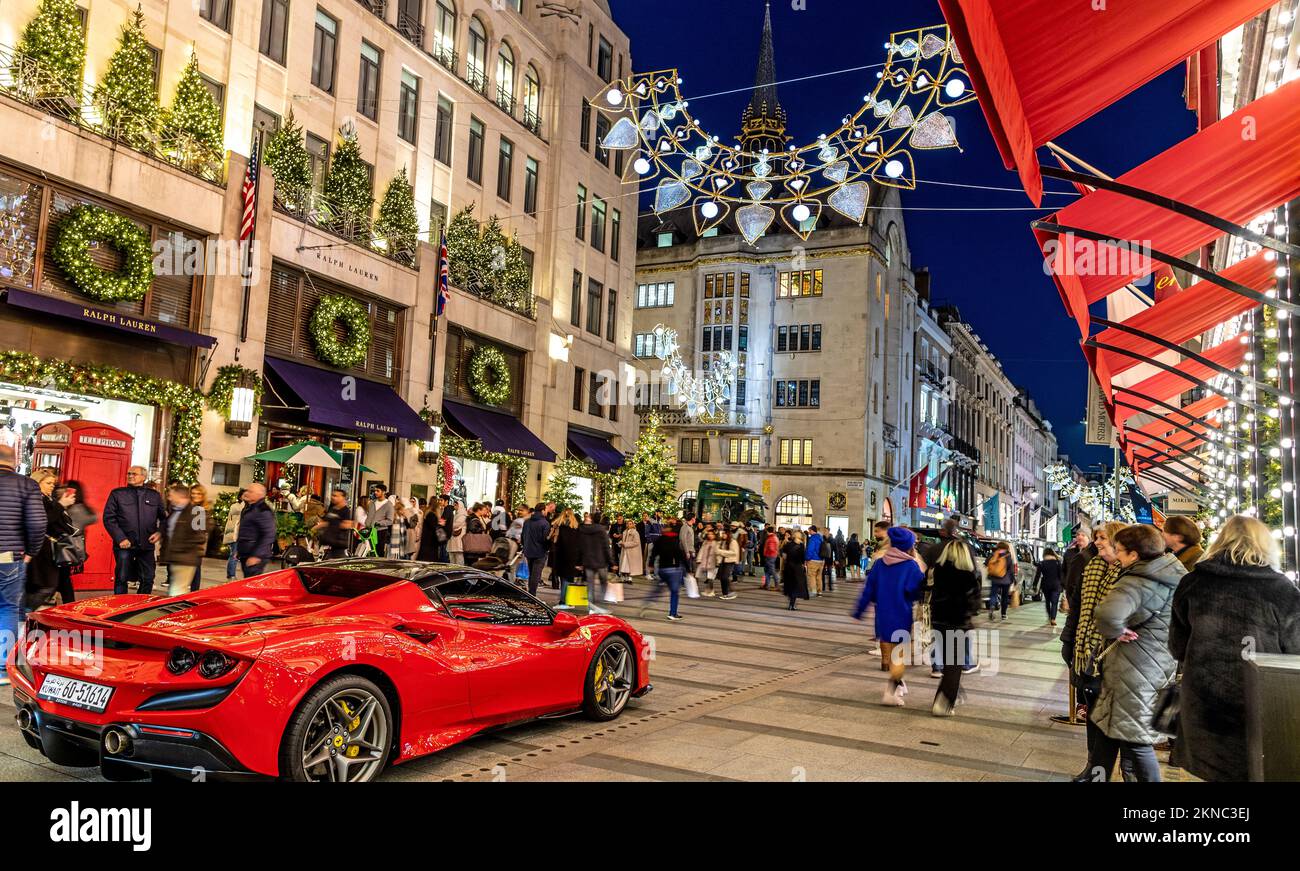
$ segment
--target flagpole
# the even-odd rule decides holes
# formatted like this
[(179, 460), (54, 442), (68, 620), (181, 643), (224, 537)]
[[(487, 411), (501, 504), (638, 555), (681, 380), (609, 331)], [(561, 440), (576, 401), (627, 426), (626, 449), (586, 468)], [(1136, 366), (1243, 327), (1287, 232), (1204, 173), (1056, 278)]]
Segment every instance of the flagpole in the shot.
[[(241, 344), (248, 339), (248, 327), (251, 298), (252, 252), (256, 229), (256, 215), (260, 191), (260, 175), (255, 164), (259, 159), (257, 131), (254, 131), (245, 178), (248, 179), (250, 172), (256, 173), (253, 177), (252, 200), (252, 209), (253, 217), (252, 226), (246, 240), (241, 239), (243, 259), (241, 279), (242, 285), (242, 304), (240, 328), (240, 340)], [(245, 204), (241, 195), (241, 237), (244, 218)]]

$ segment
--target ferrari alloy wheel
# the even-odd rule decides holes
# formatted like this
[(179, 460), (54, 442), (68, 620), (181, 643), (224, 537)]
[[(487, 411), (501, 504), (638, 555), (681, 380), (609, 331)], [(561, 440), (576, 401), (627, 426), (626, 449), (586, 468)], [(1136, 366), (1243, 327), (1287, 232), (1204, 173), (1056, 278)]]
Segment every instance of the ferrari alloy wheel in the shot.
[(584, 712), (589, 718), (599, 721), (608, 721), (618, 717), (626, 706), (634, 688), (636, 669), (633, 651), (629, 643), (619, 635), (605, 640), (597, 651), (589, 667), (584, 692)]
[(392, 741), (392, 715), (388, 699), (374, 683), (359, 676), (345, 675), (324, 682), (307, 695), (290, 722), (281, 748), (281, 772), (288, 779), (299, 781), (328, 782), (365, 782), (373, 780), (385, 767)]

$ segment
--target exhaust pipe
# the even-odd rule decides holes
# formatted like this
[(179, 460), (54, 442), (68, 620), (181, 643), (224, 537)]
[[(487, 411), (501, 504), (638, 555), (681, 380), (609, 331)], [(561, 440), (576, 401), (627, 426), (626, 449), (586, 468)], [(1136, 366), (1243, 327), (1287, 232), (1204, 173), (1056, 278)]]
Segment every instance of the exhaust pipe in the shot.
[(132, 740), (126, 732), (117, 728), (109, 728), (104, 735), (104, 748), (107, 753), (114, 756), (130, 756), (132, 751)]
[(19, 726), (22, 731), (29, 732), (35, 731), (35, 720), (29, 708), (21, 708), (17, 715), (17, 721)]

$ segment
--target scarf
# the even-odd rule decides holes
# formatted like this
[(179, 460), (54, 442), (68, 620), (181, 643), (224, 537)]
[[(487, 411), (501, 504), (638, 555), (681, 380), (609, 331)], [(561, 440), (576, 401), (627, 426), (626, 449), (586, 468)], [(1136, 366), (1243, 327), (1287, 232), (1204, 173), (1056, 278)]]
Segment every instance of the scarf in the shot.
[(904, 562), (913, 561), (914, 557), (909, 553), (892, 546), (890, 546), (885, 552), (881, 558), (886, 565), (895, 565)]

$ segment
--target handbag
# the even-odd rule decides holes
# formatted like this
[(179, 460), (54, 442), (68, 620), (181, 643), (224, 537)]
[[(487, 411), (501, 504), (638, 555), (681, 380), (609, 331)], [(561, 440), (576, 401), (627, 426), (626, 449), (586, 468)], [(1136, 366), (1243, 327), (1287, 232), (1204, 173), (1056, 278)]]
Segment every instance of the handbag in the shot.
[(87, 558), (84, 531), (76, 531), (70, 533), (66, 533), (53, 541), (53, 553), (55, 564), (59, 566), (79, 566), (84, 564)]
[(697, 580), (693, 573), (685, 573), (684, 578), (685, 590), (687, 598), (694, 599), (700, 598), (700, 593)]
[(1155, 703), (1151, 722), (1151, 726), (1154, 730), (1165, 734), (1176, 735), (1178, 731), (1180, 708), (1180, 684), (1175, 680), (1168, 684), (1158, 693)]

